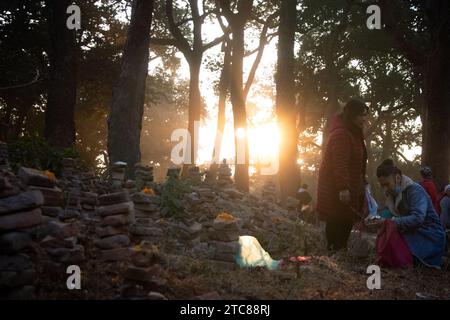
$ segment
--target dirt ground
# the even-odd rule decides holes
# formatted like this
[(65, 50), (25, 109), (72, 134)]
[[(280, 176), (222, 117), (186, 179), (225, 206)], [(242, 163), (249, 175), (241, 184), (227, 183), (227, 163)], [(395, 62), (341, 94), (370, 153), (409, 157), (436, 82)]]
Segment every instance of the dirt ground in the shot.
[[(450, 299), (450, 269), (435, 270), (423, 268), (411, 270), (397, 270), (381, 268), (381, 289), (370, 290), (367, 286), (367, 279), (371, 274), (367, 274), (367, 266), (374, 264), (374, 257), (363, 259), (351, 258), (348, 253), (342, 251), (331, 255), (319, 244), (311, 249), (311, 258), (309, 262), (299, 265), (288, 264), (279, 270), (271, 271), (262, 268), (242, 269), (231, 263), (219, 263), (208, 260), (194, 259), (188, 255), (171, 254), (166, 247), (164, 253), (166, 262), (163, 269), (162, 278), (166, 279), (155, 291), (161, 292), (169, 299), (248, 299), (252, 300), (343, 299), (442, 299)], [(63, 272), (52, 275), (45, 273), (40, 276), (40, 298), (49, 299), (119, 299), (123, 280), (121, 276), (125, 269), (127, 263), (100, 263), (91, 256), (81, 268), (83, 272), (83, 290), (66, 291), (65, 280), (67, 276)]]

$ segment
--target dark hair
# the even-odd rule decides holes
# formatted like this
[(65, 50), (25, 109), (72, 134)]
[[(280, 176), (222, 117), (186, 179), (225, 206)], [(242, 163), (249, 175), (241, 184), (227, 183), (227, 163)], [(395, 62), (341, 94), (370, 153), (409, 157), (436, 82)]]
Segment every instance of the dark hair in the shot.
[(308, 187), (308, 185), (306, 184), (302, 184), (302, 186), (300, 186), (304, 189), (307, 189)]
[(366, 104), (359, 100), (355, 99), (352, 99), (348, 101), (344, 107), (342, 115), (345, 122), (348, 123), (352, 123), (353, 120), (357, 117), (369, 111), (369, 109)]
[(388, 176), (397, 174), (402, 175), (402, 174), (401, 170), (396, 167), (392, 159), (387, 159), (383, 161), (377, 168), (376, 174), (378, 178), (382, 176), (384, 177), (388, 177)]
[(430, 167), (426, 166), (424, 167), (420, 170), (420, 172), (421, 176), (425, 179), (431, 179), (432, 177), (432, 171)]

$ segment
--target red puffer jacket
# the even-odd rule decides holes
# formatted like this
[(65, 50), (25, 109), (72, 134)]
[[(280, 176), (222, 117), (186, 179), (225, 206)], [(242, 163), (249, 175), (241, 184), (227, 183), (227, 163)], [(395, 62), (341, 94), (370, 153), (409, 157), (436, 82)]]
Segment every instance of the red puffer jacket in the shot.
[[(328, 140), (325, 147), (319, 171), (318, 184), (317, 205), (317, 209), (320, 219), (326, 221), (334, 218), (347, 216), (355, 221), (359, 220), (357, 213), (362, 213), (364, 198), (365, 175), (367, 158), (367, 153), (364, 140), (362, 136), (349, 130), (340, 116), (336, 116), (332, 121), (330, 127)], [(349, 205), (343, 204), (339, 199), (339, 191), (350, 190), (350, 194), (351, 200)]]
[(432, 201), (434, 207), (439, 216), (441, 213), (440, 203), (438, 193), (435, 185), (433, 181), (428, 179), (421, 179), (423, 180), (419, 183), (426, 191), (430, 197)]

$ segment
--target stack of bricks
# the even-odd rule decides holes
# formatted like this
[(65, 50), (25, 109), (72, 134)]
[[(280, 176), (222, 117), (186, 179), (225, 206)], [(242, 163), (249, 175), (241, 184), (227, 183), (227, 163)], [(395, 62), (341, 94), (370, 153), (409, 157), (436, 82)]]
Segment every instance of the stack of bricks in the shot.
[(36, 290), (34, 284), (36, 277), (36, 268), (27, 251), (36, 239), (36, 228), (42, 225), (43, 219), (40, 207), (44, 202), (42, 193), (38, 191), (24, 191), (19, 180), (10, 170), (6, 143), (0, 143), (0, 299), (33, 299), (36, 295)]
[(135, 177), (136, 185), (138, 189), (142, 189), (146, 187), (150, 188), (154, 187), (154, 182), (153, 167), (151, 166), (145, 165), (141, 163), (139, 163), (135, 165)]
[(216, 184), (218, 188), (226, 188), (231, 187), (233, 186), (232, 173), (231, 169), (226, 162), (226, 160), (224, 159), (218, 170), (218, 176)]
[(199, 185), (202, 181), (202, 175), (198, 166), (190, 166), (188, 170), (188, 178), (191, 184), (195, 185)]
[(262, 195), (265, 200), (272, 202), (276, 202), (277, 200), (277, 189), (275, 184), (272, 179), (268, 179), (263, 186), (262, 191)]
[(33, 227), (40, 225), (43, 221), (41, 211), (39, 207), (43, 204), (43, 198), (41, 193), (37, 191), (26, 191), (0, 199), (0, 298), (32, 299), (35, 293), (35, 289), (33, 285), (36, 270), (29, 256), (25, 252), (31, 245), (35, 237), (34, 231)]
[(87, 215), (86, 216), (85, 218), (94, 218), (95, 216), (95, 208), (97, 204), (97, 200), (98, 194), (94, 192), (83, 191), (82, 193), (81, 191), (81, 197), (80, 202), (83, 214)]
[[(125, 284), (122, 290), (122, 297), (128, 299), (151, 299), (155, 294), (154, 290), (163, 290), (166, 288), (167, 280), (161, 276), (164, 274), (163, 266), (165, 262), (157, 247), (145, 241), (144, 241), (131, 249), (131, 257), (130, 262), (124, 274)], [(161, 299), (166, 299), (160, 294), (157, 295), (163, 298)]]
[(210, 242), (209, 243), (214, 252), (213, 259), (224, 262), (234, 263), (239, 245), (239, 238), (241, 230), (241, 220), (223, 212), (217, 216), (213, 223), (212, 229), (209, 235)]
[(120, 162), (118, 162), (113, 163), (109, 169), (112, 187), (113, 187), (113, 190), (121, 190), (125, 181), (125, 178), (127, 163), (118, 161)]
[(45, 228), (42, 237), (39, 236), (40, 245), (45, 249), (50, 258), (46, 263), (52, 270), (59, 271), (63, 270), (66, 263), (75, 264), (85, 260), (84, 247), (78, 243), (78, 239), (79, 229), (75, 220), (79, 217), (79, 201), (72, 200), (71, 204), (76, 203), (76, 205), (69, 206), (66, 211), (62, 206), (65, 201), (61, 190), (56, 185), (57, 182), (53, 175), (46, 175), (37, 170), (26, 168), (19, 168), (18, 176), (22, 181), (26, 185), (34, 192), (40, 192), (43, 196), (43, 212), (45, 216)]
[(135, 218), (134, 205), (129, 196), (127, 191), (101, 195), (98, 198), (98, 205), (96, 211), (101, 220), (100, 225), (96, 229), (96, 233), (99, 238), (95, 242), (96, 246), (100, 249), (100, 259), (110, 261), (117, 261), (127, 259), (129, 255), (129, 248), (130, 242), (129, 235), (129, 225), (135, 223)]

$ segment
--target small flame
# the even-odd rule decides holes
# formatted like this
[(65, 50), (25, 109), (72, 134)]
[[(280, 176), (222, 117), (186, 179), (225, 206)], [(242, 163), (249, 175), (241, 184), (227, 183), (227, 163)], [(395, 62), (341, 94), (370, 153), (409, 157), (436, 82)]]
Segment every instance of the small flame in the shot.
[(216, 219), (226, 221), (234, 221), (235, 219), (236, 218), (232, 215), (224, 212), (220, 213), (216, 218)]
[(54, 173), (49, 170), (45, 170), (44, 173), (45, 176), (52, 181), (56, 181), (56, 178)]

